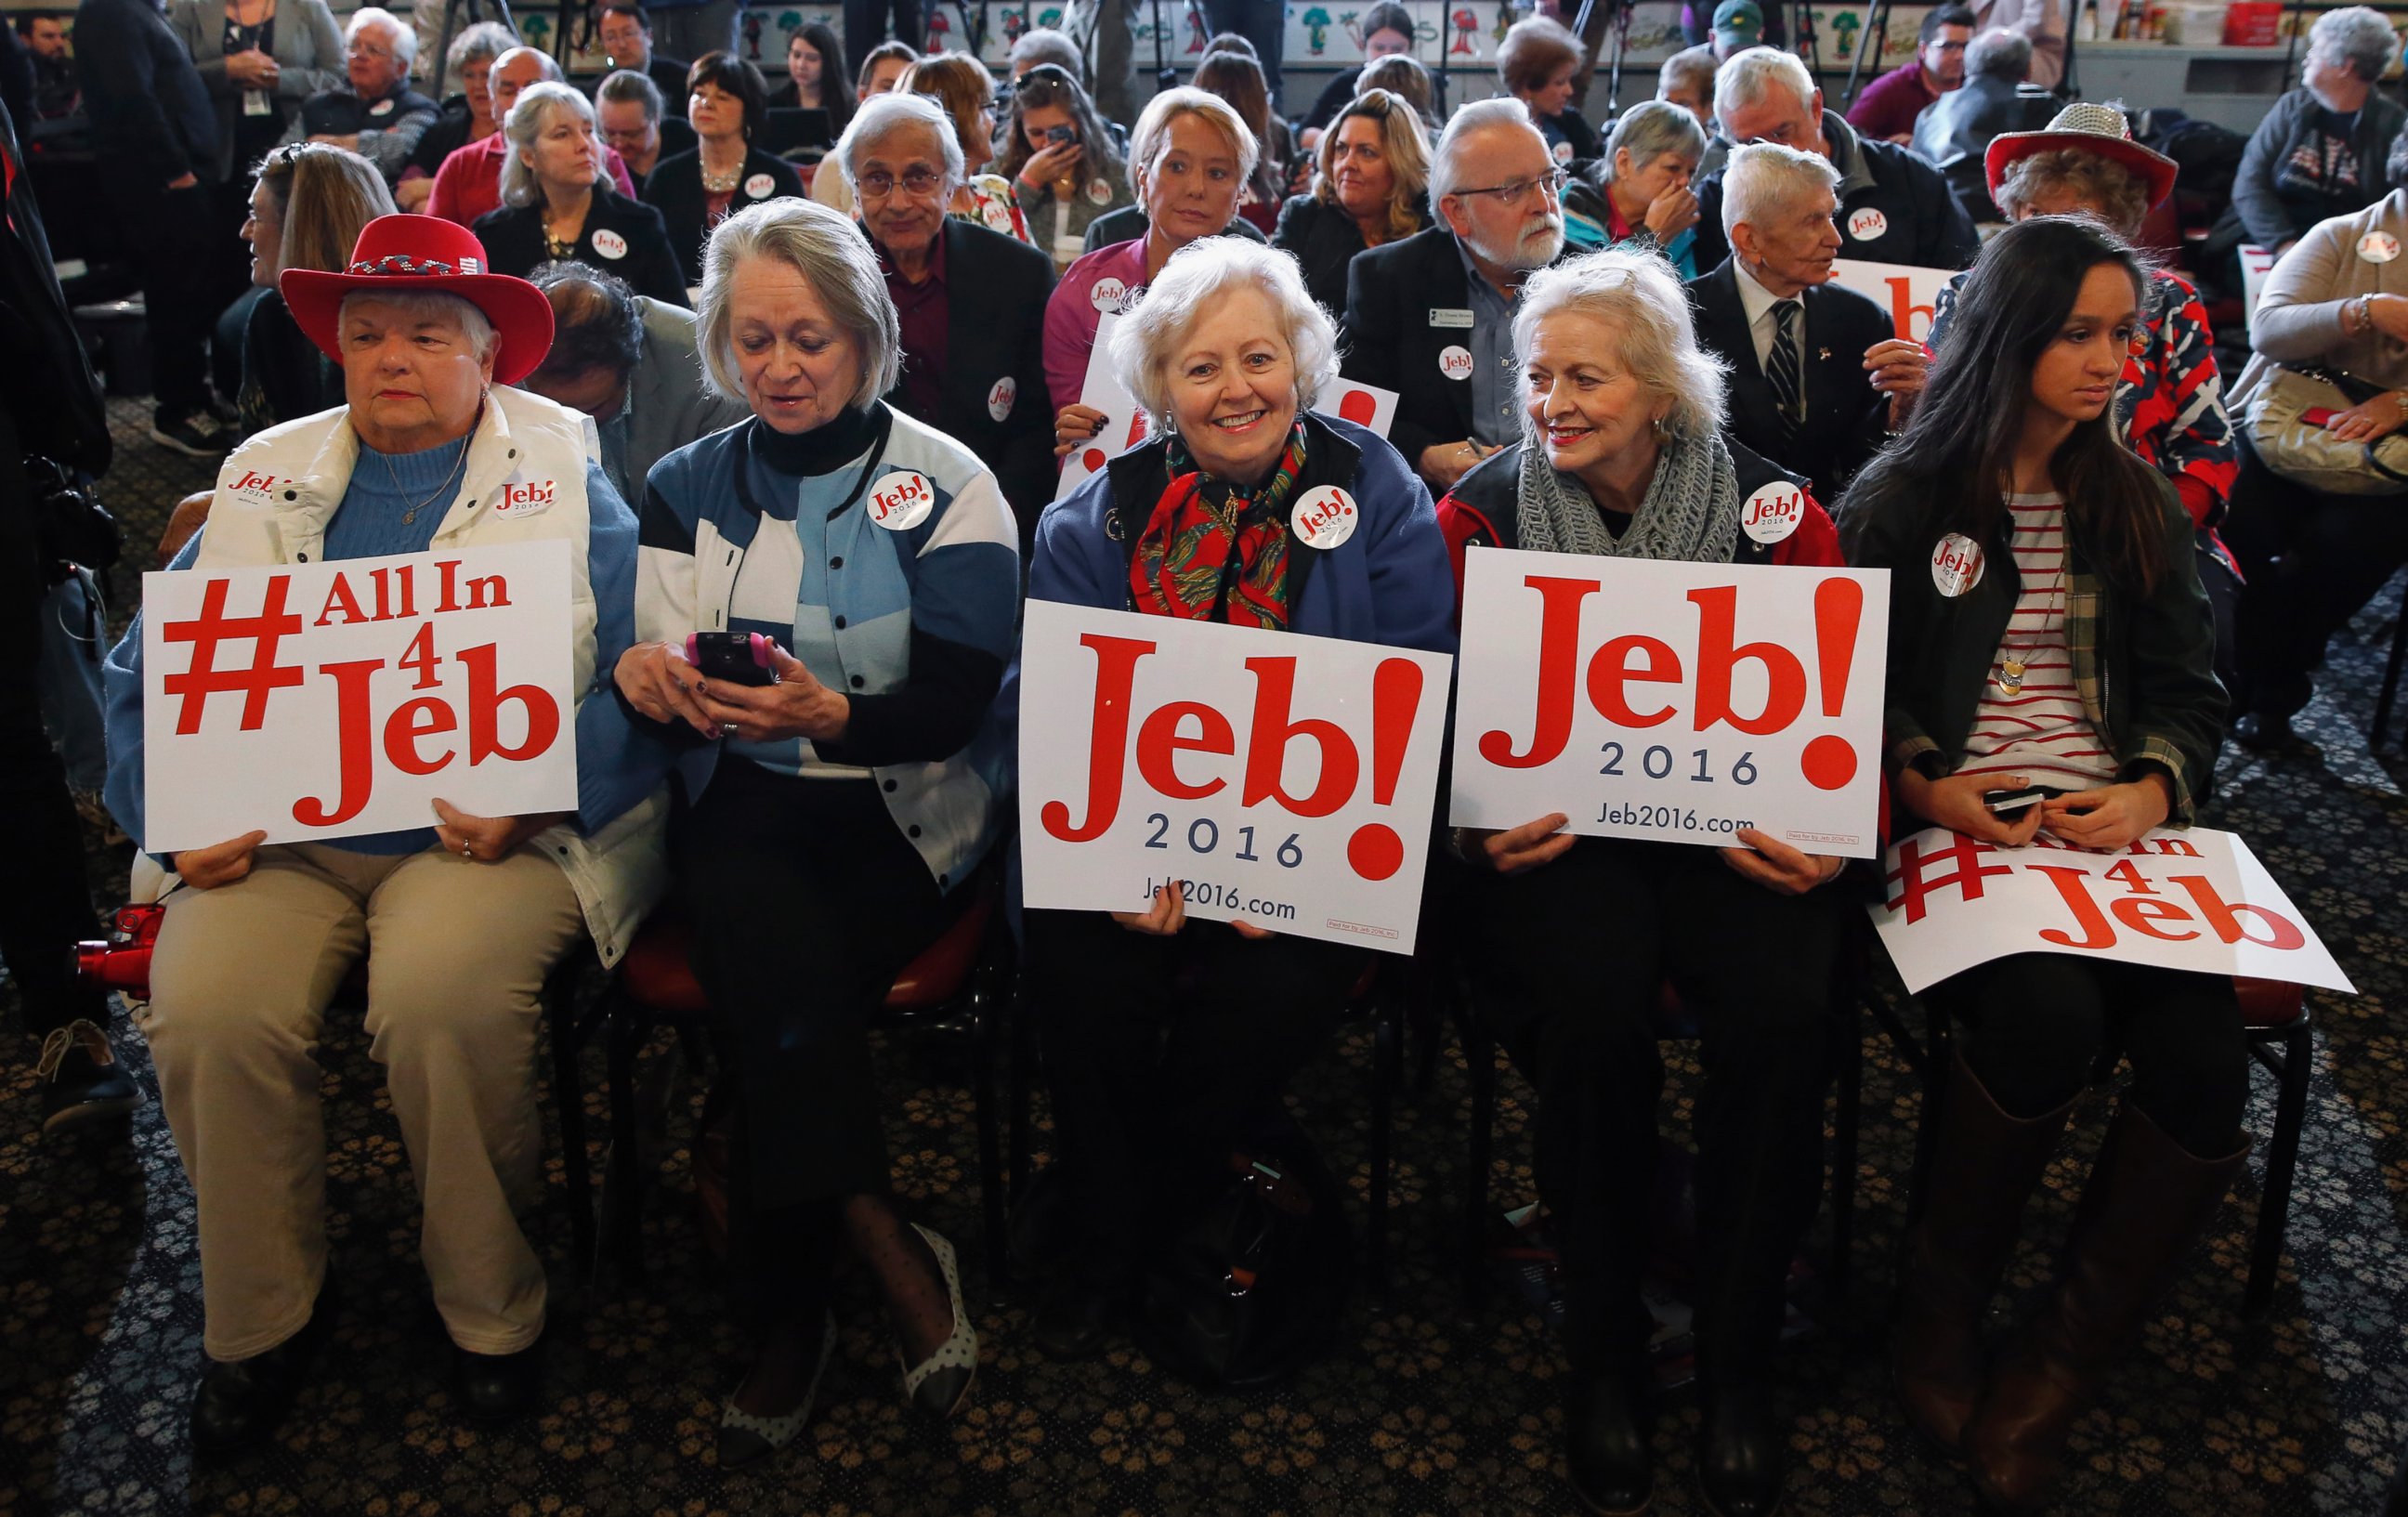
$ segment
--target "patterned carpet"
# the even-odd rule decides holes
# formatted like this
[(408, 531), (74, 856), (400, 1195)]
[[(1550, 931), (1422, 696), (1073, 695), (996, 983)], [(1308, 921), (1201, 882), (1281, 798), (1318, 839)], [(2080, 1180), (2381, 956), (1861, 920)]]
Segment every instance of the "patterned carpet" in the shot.
[[(1283, 1392), (1252, 1398), (1199, 1394), (1125, 1348), (1096, 1366), (1057, 1368), (1032, 1352), (1024, 1304), (1008, 1298), (977, 1308), (986, 1346), (976, 1400), (949, 1426), (907, 1415), (876, 1309), (855, 1282), (827, 1404), (806, 1439), (765, 1469), (723, 1477), (709, 1455), (716, 1408), (742, 1358), (689, 1204), (681, 1123), (673, 1125), (648, 1219), (651, 1281), (574, 1298), (565, 1207), (550, 1203), (531, 1224), (553, 1267), (558, 1307), (542, 1414), (499, 1435), (469, 1431), (451, 1413), (440, 1333), (425, 1296), (408, 1168), (352, 1014), (337, 1016), (325, 1052), (334, 1247), (347, 1293), (327, 1354), (278, 1443), (242, 1465), (195, 1468), (181, 1431), (201, 1328), (192, 1203), (155, 1100), (134, 1122), (131, 1141), (39, 1142), (28, 1055), (0, 1076), (0, 1512), (437, 1513), (1564, 1513), (1575, 1510), (1555, 1465), (1557, 1351), (1539, 1319), (1497, 1291), (1469, 1321), (1457, 1312), (1447, 1249), (1464, 1167), (1468, 1081), (1451, 1047), (1430, 1094), (1399, 1111), (1397, 1286), (1384, 1307), (1357, 1298), (1330, 1353)], [(2282, 1287), (2262, 1321), (2238, 1312), (2260, 1170), (2253, 1164), (2185, 1281), (2078, 1432), (2062, 1512), (2231, 1516), (2376, 1512), (2408, 1421), (2408, 1258), (2400, 1240), (2408, 1196), (2408, 819), (2397, 751), (2370, 759), (2364, 725), (2400, 598), (2395, 586), (2334, 646), (2332, 673), (2305, 723), (2323, 754), (2276, 762), (2227, 751), (2227, 790), (2213, 821), (2244, 833), (2328, 939), (2364, 995), (2315, 999), (2322, 1030)], [(1868, 1026), (1854, 1293), (1783, 1354), (1799, 1515), (1970, 1512), (1959, 1475), (1914, 1443), (1890, 1397), (1878, 1350), (1895, 1267), (1916, 1095), (1912, 1080)], [(882, 1055), (900, 1195), (975, 1256), (978, 1193), (968, 1100), (940, 1050), (895, 1044)], [(1307, 1076), (1297, 1107), (1361, 1195), (1369, 1048), (1358, 1038)], [(2037, 1291), (2101, 1126), (2094, 1100), (2036, 1210), (2011, 1283)], [(207, 479), (132, 440), (109, 494), (146, 543), (173, 494)], [(1676, 1394), (1659, 1428), (1658, 1512), (1702, 1511), (1688, 1475), (1695, 1405)], [(1508, 1077), (1498, 1129), (1499, 1205), (1529, 1193), (1523, 1085)], [(1676, 1063), (1668, 1122), (1680, 1132), (1697, 1072)], [(94, 862), (95, 889), (113, 895), (122, 852)], [(2261, 1075), (2251, 1127), (2271, 1127), (2272, 1086)], [(596, 1056), (584, 1075), (597, 1122), (604, 1072)], [(149, 1080), (142, 1046), (129, 1035), (120, 1047)]]

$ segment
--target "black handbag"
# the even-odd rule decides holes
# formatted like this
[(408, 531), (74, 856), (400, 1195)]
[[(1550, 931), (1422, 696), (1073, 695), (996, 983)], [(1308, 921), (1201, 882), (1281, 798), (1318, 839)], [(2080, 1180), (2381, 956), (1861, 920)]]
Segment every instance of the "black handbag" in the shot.
[(76, 564), (99, 575), (118, 563), (123, 549), (123, 531), (110, 512), (60, 464), (43, 457), (28, 456), (25, 460), (28, 494), (31, 499), (39, 551), (45, 564)]

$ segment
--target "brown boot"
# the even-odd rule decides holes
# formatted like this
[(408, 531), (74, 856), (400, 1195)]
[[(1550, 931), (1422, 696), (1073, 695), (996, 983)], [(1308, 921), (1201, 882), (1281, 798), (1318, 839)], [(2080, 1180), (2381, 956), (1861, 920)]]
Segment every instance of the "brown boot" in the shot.
[(1918, 1431), (1950, 1452), (1956, 1451), (1982, 1388), (1980, 1324), (2019, 1231), (2021, 1210), (2057, 1147), (2073, 1103), (2034, 1119), (2017, 1120), (2002, 1110), (1960, 1057), (1951, 1068), (1920, 1219), (1913, 1232), (1892, 1347), (1893, 1374), (1903, 1407)]
[(2032, 1512), (2044, 1504), (2056, 1485), (2065, 1438), (2116, 1355), (2166, 1289), (2195, 1240), (2215, 1215), (2250, 1144), (2214, 1161), (2198, 1159), (2171, 1139), (2148, 1117), (2127, 1102), (2118, 1109), (2081, 1199), (2057, 1286), (2049, 1303), (2001, 1359), (1982, 1406), (1966, 1432), (1966, 1450), (1978, 1492), (1988, 1509), (2010, 1513)]

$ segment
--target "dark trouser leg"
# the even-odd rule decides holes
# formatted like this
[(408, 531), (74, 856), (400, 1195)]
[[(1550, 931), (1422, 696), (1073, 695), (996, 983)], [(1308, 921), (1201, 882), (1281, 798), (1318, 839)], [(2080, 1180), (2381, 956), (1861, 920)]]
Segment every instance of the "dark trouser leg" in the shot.
[(1711, 849), (1685, 849), (1667, 864), (1662, 914), (1671, 980), (1701, 1019), (1705, 1080), (1696, 1112), (1698, 1267), (1697, 1345), (1700, 1377), (1710, 1387), (1761, 1381), (1781, 1330), (1788, 1267), (1819, 1203), (1823, 1180), (1823, 1113), (1832, 1034), (1829, 992), (1852, 900), (1833, 886), (1792, 897), (1766, 890), (1733, 872)]
[(2225, 555), (2215, 551), (2215, 533), (2203, 528), (2195, 535), (2195, 563), (2214, 623), (2214, 670), (2232, 700), (2231, 716), (2247, 708), (2248, 694), (2240, 661), (2238, 633), (2240, 605), (2246, 589)]
[(1933, 1014), (1953, 1015), (1965, 1028), (1958, 1054), (2004, 1112), (2020, 1121), (2056, 1110), (2083, 1091), (2103, 1045), (2108, 1009), (2092, 966), (2065, 954), (2015, 954), (1974, 966), (1928, 990), (1924, 996)]
[(1281, 111), (1282, 65), (1285, 33), (1285, 6), (1283, 0), (1206, 0), (1206, 15), (1214, 33), (1233, 32), (1244, 36), (1254, 46), (1267, 80), (1272, 109), (1276, 113)]
[(1585, 837), (1555, 862), (1517, 877), (1477, 876), (1466, 889), (1479, 954), (1474, 978), (1494, 1030), (1538, 1095), (1535, 1155), (1538, 1182), (1555, 1231), (1567, 1311), (1566, 1348), (1575, 1368), (1587, 1375), (1629, 1368), (1642, 1357), (1651, 1322), (1639, 1294), (1656, 1165), (1656, 1114), (1664, 1071), (1649, 1010), (1660, 995), (1661, 929), (1655, 863), (1641, 845)]
[(222, 252), (213, 235), (219, 223), (212, 208), (212, 187), (205, 181), (179, 191), (145, 184), (148, 170), (118, 168), (118, 181), (125, 186), (125, 204), (143, 287), (147, 335), (152, 362), (154, 402), (161, 420), (179, 420), (203, 407), (208, 399), (207, 351), (212, 325), (221, 307), (211, 299), (215, 269), (222, 267)]
[(694, 924), (694, 968), (734, 1043), (756, 1202), (767, 1209), (886, 1190), (889, 1169), (867, 1038), (867, 1023), (896, 973), (942, 925), (942, 903), (932, 878), (894, 824), (872, 782), (789, 779), (724, 756), (709, 789), (673, 825), (673, 865)]
[(2408, 559), (2408, 516), (2397, 496), (2343, 497), (2299, 488), (2265, 470), (2244, 445), (2243, 472), (2236, 483), (2231, 516), (2224, 530), (2250, 580), (2239, 621), (2240, 656), (2255, 710), (2286, 717), (2305, 704), (2312, 691), (2312, 675), (2332, 633), (2345, 624)]
[(2204, 1160), (2219, 1159), (2240, 1146), (2249, 1092), (2248, 1048), (2231, 978), (2136, 965), (2101, 963), (2093, 966), (2133, 1073), (2126, 1102), (2147, 1115), (2161, 1132), (2192, 1155)]

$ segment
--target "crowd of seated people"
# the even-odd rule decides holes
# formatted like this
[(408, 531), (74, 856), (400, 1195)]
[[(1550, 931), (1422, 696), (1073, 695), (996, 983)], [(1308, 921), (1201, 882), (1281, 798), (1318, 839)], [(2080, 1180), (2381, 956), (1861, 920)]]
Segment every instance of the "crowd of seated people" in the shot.
[[(798, 27), (777, 86), (723, 45), (669, 58), (640, 5), (600, 12), (609, 69), (589, 85), (484, 21), (446, 53), (447, 101), (414, 85), (417, 34), (365, 7), (338, 33), (323, 0), (85, 0), (78, 11), (83, 107), (143, 236), (154, 439), (282, 495), (222, 487), (187, 498), (162, 548), (173, 571), (558, 538), (574, 544), (577, 807), (270, 845), (264, 831), (142, 860), (168, 892), (141, 1029), (197, 1209), (206, 1324), (190, 1424), (196, 1447), (228, 1454), (266, 1438), (312, 1371), (340, 1280), (328, 1269), (320, 1081), (311, 1053), (330, 997), (373, 952), (366, 1018), (423, 1204), (422, 1245), (459, 1406), (494, 1423), (525, 1412), (540, 1385), (545, 1272), (518, 1218), (541, 1176), (533, 1076), (539, 994), (551, 967), (581, 942), (614, 965), (663, 901), (694, 923), (692, 968), (723, 1022), (738, 1112), (732, 1307), (754, 1352), (724, 1395), (717, 1458), (764, 1460), (807, 1426), (838, 1330), (833, 1271), (851, 1257), (877, 1282), (906, 1398), (949, 1418), (974, 1392), (979, 1338), (949, 1240), (913, 1220), (892, 1183), (867, 1031), (885, 987), (952, 920), (1010, 818), (1021, 608), (1031, 599), (1443, 652), (1481, 635), (1458, 623), (1469, 545), (1647, 560), (1891, 569), (1885, 802), (1899, 824), (2113, 849), (2189, 823), (2223, 740), (2297, 743), (2325, 643), (2408, 561), (2408, 116), (2379, 86), (2399, 42), (2375, 12), (2324, 14), (2302, 79), (2264, 118), (2231, 199), (2249, 236), (2278, 253), (2237, 383), (2221, 376), (2196, 281), (2141, 248), (2178, 177), (2174, 161), (2135, 139), (2123, 109), (2043, 97), (2062, 16), (2022, 0), (1944, 7), (1844, 116), (1797, 56), (1765, 44), (1752, 0), (1722, 0), (1656, 94), (1592, 125), (1576, 98), (1579, 37), (1535, 17), (1498, 49), (1496, 90), (1450, 112), (1383, 2), (1360, 21), (1367, 61), (1292, 122), (1277, 110), (1279, 61), (1236, 32), (1127, 124), (1100, 110), (1076, 43), (1049, 30), (1013, 47), (1008, 100), (987, 64), (815, 23)], [(1556, 1241), (1565, 1305), (1562, 1460), (1581, 1503), (1636, 1512), (1656, 1482), (1641, 1291), (1665, 1070), (1654, 1019), (1676, 982), (1702, 1030), (1692, 1295), (1703, 1417), (1693, 1461), (1714, 1510), (1775, 1510), (1791, 1475), (1775, 1405), (1784, 1281), (1817, 1206), (1835, 995), (1855, 873), (1758, 831), (1718, 850), (1572, 837), (1560, 814), (1496, 831), (1438, 828), (1446, 948), (1535, 1093), (1535, 1176)], [(2229, 980), (2024, 954), (1962, 972), (1928, 993), (1964, 1029), (1914, 1228), (1892, 1367), (1905, 1417), (1962, 1462), (1990, 1508), (2034, 1510), (2057, 1485), (2066, 1437), (2208, 1225), (2249, 1140), (2239, 1013)], [(1357, 951), (1190, 917), (1181, 889), (1124, 911), (1021, 914), (1026, 1002), (1045, 1057), (1057, 1158), (1054, 1256), (1034, 1344), (1062, 1360), (1098, 1354), (1126, 1328), (1149, 1264), (1208, 1196), (1235, 1138), (1326, 1045), (1366, 962)], [(90, 931), (71, 829), (36, 819), (41, 860), (0, 910), (0, 941), (45, 1039), (46, 1120), (64, 1128), (121, 1114), (138, 1098), (52, 949)], [(2102, 1046), (2136, 1073), (2083, 1191), (2083, 1223), (2054, 1289), (1994, 1359), (1983, 1324), (2041, 1176)], [(108, 804), (146, 842), (143, 629), (107, 656)], [(1841, 259), (1949, 275), (1920, 336), (1837, 275)], [(1347, 492), (1363, 526), (1335, 547), (1295, 551), (1286, 504), (1326, 485)], [(707, 679), (683, 651), (697, 630), (757, 633), (775, 681)], [(889, 474), (933, 482), (939, 505), (901, 530), (873, 529), (867, 494)], [(1772, 544), (1739, 530), (1742, 502), (1773, 485), (1805, 494), (1796, 532)], [(17, 396), (7, 442), (35, 454), (90, 418)], [(2000, 571), (1951, 591), (1924, 571), (1950, 534), (1984, 544)], [(1395, 393), (1384, 434), (1316, 408), (1342, 379)], [(533, 518), (487, 513), (523, 452), (560, 498)], [(222, 402), (207, 379), (218, 314), (239, 299), (237, 381)], [(1085, 391), (1101, 361), (1142, 416), (1107, 416)], [(1097, 444), (1114, 462), (1066, 495), (1061, 461)], [(2046, 798), (2012, 818), (1985, 791), (2032, 785)]]

